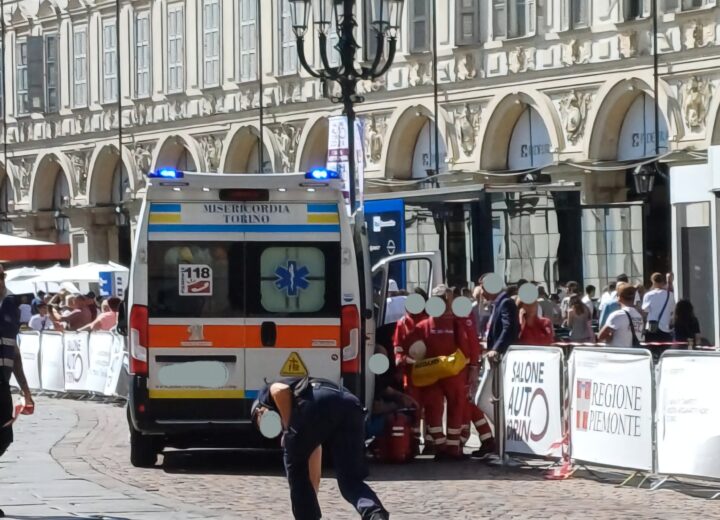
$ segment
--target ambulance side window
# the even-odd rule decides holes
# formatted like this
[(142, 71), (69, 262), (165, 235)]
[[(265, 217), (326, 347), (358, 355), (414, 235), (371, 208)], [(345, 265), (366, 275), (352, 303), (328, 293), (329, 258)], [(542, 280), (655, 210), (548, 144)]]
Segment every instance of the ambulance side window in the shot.
[(339, 316), (339, 298), (340, 288), (339, 265), (339, 244), (331, 242), (305, 243), (285, 243), (247, 243), (248, 270), (247, 275), (247, 303), (249, 316), (275, 315), (286, 316)]

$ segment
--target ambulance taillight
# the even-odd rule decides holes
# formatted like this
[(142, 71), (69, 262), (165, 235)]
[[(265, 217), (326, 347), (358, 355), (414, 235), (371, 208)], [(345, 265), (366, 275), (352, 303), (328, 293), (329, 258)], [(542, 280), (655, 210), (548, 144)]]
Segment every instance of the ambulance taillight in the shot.
[(135, 375), (148, 376), (148, 352), (147, 348), (148, 342), (148, 307), (140, 305), (133, 305), (130, 312), (129, 329), (130, 373)]
[(342, 373), (360, 373), (360, 368), (359, 344), (360, 342), (360, 320), (358, 308), (354, 305), (347, 305), (342, 307), (341, 316), (341, 333), (342, 359)]

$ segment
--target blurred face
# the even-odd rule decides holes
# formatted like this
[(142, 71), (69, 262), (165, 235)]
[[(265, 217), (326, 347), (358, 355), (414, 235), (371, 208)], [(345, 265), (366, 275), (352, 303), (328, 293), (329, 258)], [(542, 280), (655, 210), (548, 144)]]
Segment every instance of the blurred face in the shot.
[(38, 310), (39, 315), (43, 316), (47, 315), (48, 310), (47, 307), (48, 306), (40, 306), (39, 305)]

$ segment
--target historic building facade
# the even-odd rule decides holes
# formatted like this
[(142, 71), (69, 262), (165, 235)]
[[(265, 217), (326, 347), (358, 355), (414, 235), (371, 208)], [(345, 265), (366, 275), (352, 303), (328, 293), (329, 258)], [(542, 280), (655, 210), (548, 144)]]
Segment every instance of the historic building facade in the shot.
[[(369, 199), (405, 198), (408, 249), (442, 248), (450, 278), (460, 282), (490, 269), (502, 272), (508, 280), (535, 279), (550, 287), (573, 278), (600, 286), (622, 271), (640, 281), (653, 271), (681, 263), (679, 226), (688, 219), (670, 212), (670, 187), (681, 170), (707, 164), (706, 150), (720, 139), (720, 52), (720, 14), (713, 0), (659, 0), (655, 21), (649, 0), (437, 0), (434, 17), (432, 0), (405, 0), (405, 17), (395, 63), (384, 78), (359, 85), (365, 101), (356, 108), (364, 124), (366, 194)], [(288, 0), (119, 0), (30, 0), (4, 0), (2, 93), (4, 149), (0, 160), (0, 223), (4, 232), (71, 243), (74, 262), (129, 259), (131, 235), (148, 171), (164, 166), (217, 173), (304, 170), (326, 162), (328, 117), (340, 110), (327, 99), (338, 90), (307, 75), (299, 66)], [(632, 178), (645, 166), (655, 172), (654, 189), (648, 194), (636, 191)], [(306, 40), (306, 53), (317, 66), (321, 60), (311, 31)], [(716, 220), (714, 197), (708, 197), (705, 223)], [(364, 0), (358, 0), (359, 28), (367, 27)], [(371, 52), (372, 38), (361, 28), (356, 37)], [(330, 46), (338, 39), (331, 30)]]

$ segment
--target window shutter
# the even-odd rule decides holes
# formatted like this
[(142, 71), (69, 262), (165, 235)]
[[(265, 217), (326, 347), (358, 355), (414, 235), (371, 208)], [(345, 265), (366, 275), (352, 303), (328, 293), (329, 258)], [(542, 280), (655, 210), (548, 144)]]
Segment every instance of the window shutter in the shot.
[(479, 40), (478, 33), (478, 18), (477, 13), (478, 5), (475, 0), (456, 0), (456, 45), (467, 45), (475, 43)]
[(365, 60), (370, 61), (374, 60), (377, 49), (377, 34), (371, 25), (372, 19), (371, 3), (376, 0), (364, 0), (364, 10), (366, 21), (364, 25), (366, 27), (365, 32)]
[(507, 38), (507, 11), (506, 0), (492, 0), (493, 12), (493, 24), (492, 28), (493, 32), (492, 37), (494, 39)]
[(411, 52), (422, 52), (428, 50), (429, 31), (427, 11), (428, 12), (427, 0), (413, 0), (412, 5), (412, 14), (411, 33), (412, 39), (411, 48)]
[(27, 60), (28, 66), (27, 70), (28, 78), (29, 110), (32, 112), (44, 112), (45, 108), (45, 100), (44, 91), (45, 87), (44, 80), (45, 75), (44, 72), (45, 67), (44, 58), (44, 42), (42, 36), (32, 36), (27, 38)]
[(526, 14), (525, 19), (525, 30), (523, 36), (535, 34), (536, 28), (536, 0), (525, 0), (525, 10)]
[(256, 0), (241, 0), (240, 24), (241, 28), (240, 55), (240, 71), (241, 81), (247, 81), (255, 79), (256, 75), (256, 40), (257, 36), (256, 27)]

